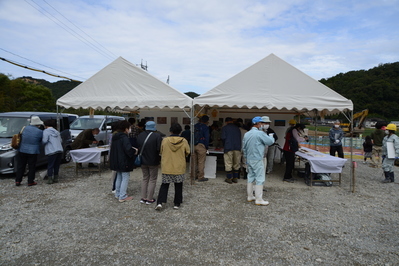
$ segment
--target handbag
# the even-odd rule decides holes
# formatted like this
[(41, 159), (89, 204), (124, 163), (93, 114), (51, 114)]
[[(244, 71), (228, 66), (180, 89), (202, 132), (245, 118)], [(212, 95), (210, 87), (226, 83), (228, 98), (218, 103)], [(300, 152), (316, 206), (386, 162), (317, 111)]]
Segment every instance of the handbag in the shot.
[(14, 134), (11, 141), (11, 147), (15, 149), (18, 149), (21, 142), (22, 135), (23, 129), (24, 131), (25, 125), (18, 134)]
[(136, 157), (134, 164), (136, 167), (140, 167), (141, 165), (141, 156), (145, 145), (150, 136), (153, 132), (152, 132), (150, 133), (149, 133), (144, 142), (140, 152)]

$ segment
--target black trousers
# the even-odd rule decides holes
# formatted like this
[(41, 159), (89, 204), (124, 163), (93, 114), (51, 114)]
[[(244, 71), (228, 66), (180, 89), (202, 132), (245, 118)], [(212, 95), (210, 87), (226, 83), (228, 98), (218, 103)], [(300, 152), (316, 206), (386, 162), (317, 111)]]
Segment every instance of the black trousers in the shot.
[(338, 145), (340, 146), (330, 146), (330, 154), (331, 156), (335, 156), (336, 151), (338, 153), (338, 157), (343, 158), (344, 158), (343, 148), (342, 145)]
[(50, 176), (58, 175), (59, 174), (59, 170), (62, 158), (62, 153), (58, 153), (50, 155), (49, 154), (48, 158), (47, 175)]
[[(157, 203), (158, 204), (166, 203), (167, 201), (168, 192), (170, 183), (162, 183), (161, 187), (160, 188), (158, 196)], [(174, 203), (175, 206), (180, 206), (180, 205), (183, 201), (183, 197), (182, 193), (183, 187), (183, 183), (181, 182), (179, 183), (174, 183), (175, 188)]]
[(37, 154), (30, 154), (19, 152), (18, 151), (17, 160), (17, 167), (16, 178), (16, 182), (21, 182), (25, 171), (26, 164), (28, 164), (29, 173), (28, 174), (28, 184), (29, 184), (33, 183), (35, 179), (36, 167), (37, 158)]
[(295, 164), (295, 152), (283, 151), (286, 163), (286, 167), (284, 177), (284, 179), (290, 179), (292, 178), (292, 174)]

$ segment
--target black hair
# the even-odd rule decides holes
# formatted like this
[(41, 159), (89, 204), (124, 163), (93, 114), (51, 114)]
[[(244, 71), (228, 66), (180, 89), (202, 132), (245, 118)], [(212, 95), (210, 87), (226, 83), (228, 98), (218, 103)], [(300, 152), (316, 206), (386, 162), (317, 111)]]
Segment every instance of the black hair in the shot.
[(190, 129), (190, 125), (185, 125), (185, 130), (189, 130)]
[(136, 120), (136, 119), (132, 117), (128, 119), (128, 121), (131, 125), (135, 124)]
[(117, 131), (120, 132), (124, 132), (126, 129), (131, 127), (131, 125), (128, 121), (124, 120), (120, 121), (117, 125)]
[(379, 121), (375, 124), (375, 128), (377, 129), (381, 129), (383, 126), (387, 126), (387, 122), (383, 121)]
[(49, 119), (47, 120), (46, 120), (42, 123), (44, 123), (44, 127), (45, 126), (56, 128), (56, 120), (54, 119)]
[(179, 123), (176, 123), (172, 124), (170, 128), (170, 132), (174, 134), (180, 134), (182, 132), (182, 128), (180, 124)]

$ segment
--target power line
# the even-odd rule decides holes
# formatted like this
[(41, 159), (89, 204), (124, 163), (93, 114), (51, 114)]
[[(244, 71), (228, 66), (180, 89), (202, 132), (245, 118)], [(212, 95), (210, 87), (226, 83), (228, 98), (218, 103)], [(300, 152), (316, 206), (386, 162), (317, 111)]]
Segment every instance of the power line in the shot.
[(117, 56), (110, 51), (105, 47), (95, 40), (88, 34), (75, 24), (62, 14), (56, 9), (45, 0), (42, 0), (53, 9), (64, 18), (69, 22), (83, 33), (86, 35), (92, 40), (106, 50), (111, 54), (115, 56), (116, 58)]
[(83, 82), (81, 81), (76, 80), (66, 77), (62, 76), (48, 72), (47, 72), (43, 70), (36, 69), (32, 67), (26, 66), (23, 65), (14, 61), (10, 60), (0, 57), (0, 60), (2, 60), (15, 65), (20, 67), (35, 71), (39, 72), (52, 76), (60, 78), (66, 79), (77, 82)]
[[(75, 31), (68, 26), (53, 15), (43, 8), (33, 0), (30, 0), (42, 9), (37, 8), (26, 0), (24, 1), (26, 2), (45, 16), (49, 19), (51, 20), (66, 31), (76, 38), (84, 43), (88, 46), (109, 59), (114, 59), (113, 57), (105, 53), (85, 38)], [(53, 17), (54, 18), (52, 18), (45, 13), (46, 12)]]
[(6, 50), (2, 48), (0, 48), (0, 50), (2, 50), (16, 56), (29, 61), (39, 65), (43, 66), (47, 68), (52, 69), (56, 71), (64, 73), (68, 75), (77, 77), (84, 80), (85, 78), (80, 77), (66, 72), (55, 69), (34, 61), (22, 56), (16, 54), (12, 52)]

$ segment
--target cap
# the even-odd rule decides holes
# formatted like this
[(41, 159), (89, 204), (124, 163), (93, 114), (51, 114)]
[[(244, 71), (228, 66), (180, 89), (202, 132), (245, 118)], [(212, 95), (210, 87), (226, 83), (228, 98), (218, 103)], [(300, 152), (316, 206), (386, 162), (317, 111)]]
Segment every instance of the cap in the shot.
[(296, 120), (292, 119), (291, 120), (290, 119), (288, 123), (291, 125), (295, 125), (296, 124)]
[(145, 130), (156, 131), (156, 123), (153, 121), (149, 121), (147, 122), (146, 122), (145, 126)]
[(260, 122), (263, 122), (261, 117), (259, 116), (257, 116), (253, 118), (252, 121), (253, 124), (256, 124)]

